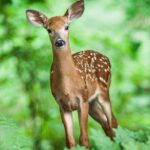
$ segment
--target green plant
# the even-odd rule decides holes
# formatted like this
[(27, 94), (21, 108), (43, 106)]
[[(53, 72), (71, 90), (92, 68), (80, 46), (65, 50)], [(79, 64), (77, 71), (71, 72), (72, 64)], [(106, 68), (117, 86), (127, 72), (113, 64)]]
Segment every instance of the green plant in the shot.
[[(94, 129), (91, 130), (91, 137), (90, 135), (91, 143), (91, 150), (149, 150), (150, 146), (150, 128), (148, 128), (144, 130), (140, 130), (135, 132), (127, 129), (124, 129), (120, 127), (119, 126), (117, 130), (116, 128), (116, 137), (113, 142), (107, 137), (99, 132), (98, 132)], [(77, 147), (72, 150), (84, 150), (84, 148), (79, 146), (77, 146)]]
[(1, 114), (0, 115), (0, 150), (31, 150), (32, 148), (31, 149), (31, 144), (27, 138), (25, 138), (18, 127), (17, 127), (15, 123)]

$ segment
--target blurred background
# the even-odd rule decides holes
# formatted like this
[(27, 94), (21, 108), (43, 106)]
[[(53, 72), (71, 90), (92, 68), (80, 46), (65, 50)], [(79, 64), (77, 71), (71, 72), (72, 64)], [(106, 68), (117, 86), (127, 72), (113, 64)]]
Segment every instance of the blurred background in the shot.
[[(65, 14), (66, 9), (76, 0), (0, 0), (0, 86), (0, 112), (15, 122), (23, 130), (25, 134), (31, 141), (35, 150), (58, 150), (65, 146), (65, 138), (64, 129), (60, 119), (59, 108), (50, 92), (49, 81), (50, 68), (52, 61), (52, 52), (48, 34), (43, 28), (37, 28), (28, 23), (25, 13), (26, 9), (36, 9), (42, 12), (49, 17)], [(150, 126), (150, 0), (144, 0), (85, 0), (85, 11), (82, 17), (78, 20), (72, 22), (70, 29), (70, 40), (72, 51), (75, 52), (82, 50), (91, 49), (96, 50), (109, 57), (112, 65), (111, 99), (114, 112), (120, 126), (133, 130), (138, 130)], [(100, 134), (104, 134), (100, 126), (89, 117), (89, 135), (91, 135), (93, 130), (100, 131)], [(78, 139), (79, 133), (79, 128), (77, 115), (75, 111), (74, 115), (75, 131), (75, 138)]]

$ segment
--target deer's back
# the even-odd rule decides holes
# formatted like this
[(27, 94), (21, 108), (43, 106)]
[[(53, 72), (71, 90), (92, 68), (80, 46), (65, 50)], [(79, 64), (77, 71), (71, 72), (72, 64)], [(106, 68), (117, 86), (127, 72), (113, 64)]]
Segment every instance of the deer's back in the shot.
[(81, 78), (85, 80), (85, 82), (91, 81), (96, 82), (97, 82), (104, 87), (108, 87), (109, 82), (110, 78), (111, 70), (110, 71), (111, 67), (110, 62), (108, 58), (102, 54), (98, 52), (90, 50), (88, 50), (84, 51), (78, 52), (72, 55), (75, 63), (76, 69), (79, 73), (81, 76)]

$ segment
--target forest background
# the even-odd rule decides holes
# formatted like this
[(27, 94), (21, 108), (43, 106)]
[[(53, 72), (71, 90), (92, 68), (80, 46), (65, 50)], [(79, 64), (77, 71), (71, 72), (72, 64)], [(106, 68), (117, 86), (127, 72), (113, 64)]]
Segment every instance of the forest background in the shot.
[[(30, 149), (41, 150), (59, 150), (65, 148), (65, 137), (63, 125), (60, 116), (59, 109), (50, 91), (49, 80), (50, 68), (52, 61), (52, 51), (50, 42), (48, 37), (48, 33), (42, 28), (35, 28), (28, 23), (25, 13), (26, 9), (35, 9), (40, 11), (50, 17), (64, 14), (66, 10), (75, 0), (0, 0), (0, 90), (0, 150), (26, 150)], [(112, 65), (112, 79), (110, 92), (113, 109), (120, 126), (117, 131), (117, 137), (114, 143), (109, 140), (104, 134), (100, 126), (89, 117), (89, 132), (92, 148), (97, 150), (101, 149), (107, 150), (109, 146), (113, 149), (117, 150), (122, 148), (130, 150), (137, 150), (140, 148), (144, 150), (150, 146), (150, 0), (85, 0), (85, 11), (83, 15), (80, 19), (73, 22), (70, 27), (70, 42), (73, 53), (82, 50), (91, 49), (96, 50), (109, 57)], [(76, 139), (78, 139), (79, 133), (79, 128), (77, 114), (74, 112), (75, 134)], [(76, 149), (83, 149), (79, 147)]]

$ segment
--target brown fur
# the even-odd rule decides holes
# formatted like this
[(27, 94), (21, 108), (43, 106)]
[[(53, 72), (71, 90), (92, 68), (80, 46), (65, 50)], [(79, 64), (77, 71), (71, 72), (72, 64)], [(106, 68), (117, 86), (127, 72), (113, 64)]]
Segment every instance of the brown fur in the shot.
[(65, 23), (67, 22), (67, 18), (62, 16), (63, 17), (57, 16), (55, 17), (53, 17), (48, 20), (47, 21), (46, 25), (47, 29), (50, 28), (48, 29), (58, 30), (62, 28), (62, 26), (68, 25)]
[[(72, 111), (77, 110), (78, 112), (80, 127), (80, 145), (84, 146), (89, 149), (89, 142), (87, 130), (88, 126), (88, 114), (95, 120), (102, 125), (102, 127), (107, 135), (112, 139), (115, 135), (112, 129), (117, 127), (117, 122), (112, 112), (111, 104), (109, 96), (109, 91), (111, 76), (111, 67), (109, 59), (105, 56), (95, 51), (90, 50), (84, 51), (79, 52), (72, 55), (69, 42), (69, 36), (68, 32), (66, 28), (73, 19), (79, 18), (82, 14), (84, 10), (84, 1), (80, 0), (71, 5), (66, 12), (64, 16), (59, 16), (48, 19), (46, 16), (39, 12), (34, 10), (27, 10), (27, 16), (29, 21), (34, 25), (38, 26), (42, 26), (48, 30), (50, 38), (52, 44), (53, 56), (53, 61), (51, 69), (51, 89), (52, 93), (56, 100), (59, 105), (62, 121), (64, 125), (66, 136), (66, 144), (69, 149), (75, 146), (75, 142), (73, 134), (73, 130)], [(61, 47), (57, 46), (56, 43), (58, 39), (64, 41), (65, 44)]]

